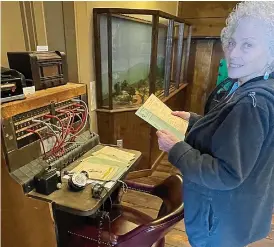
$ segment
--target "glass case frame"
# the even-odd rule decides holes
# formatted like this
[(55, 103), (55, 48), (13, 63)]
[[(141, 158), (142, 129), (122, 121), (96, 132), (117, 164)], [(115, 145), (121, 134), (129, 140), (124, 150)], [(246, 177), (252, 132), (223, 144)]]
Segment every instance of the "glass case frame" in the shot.
[[(160, 18), (165, 18), (167, 23), (166, 28), (166, 35), (164, 63), (164, 67), (163, 90), (162, 97), (168, 97), (174, 90), (179, 89), (181, 85), (187, 83), (187, 74), (190, 50), (192, 28), (191, 24), (181, 18), (158, 10), (140, 9), (105, 8), (93, 8), (94, 39), (95, 61), (96, 83), (96, 92), (97, 108), (111, 110), (117, 109), (116, 105), (114, 103), (113, 68), (113, 34), (112, 32), (113, 18), (119, 18), (136, 22), (146, 23), (151, 25), (151, 31), (150, 46), (151, 44), (149, 71), (148, 78), (148, 84), (147, 95), (155, 94), (156, 88), (157, 66), (157, 54), (159, 34), (159, 29), (164, 25), (160, 22)], [(105, 15), (106, 21), (106, 30), (107, 43), (106, 47), (107, 55), (107, 77), (108, 83), (107, 87), (108, 93), (103, 97), (102, 61), (102, 44), (101, 39), (102, 31), (100, 18)], [(125, 105), (118, 107), (119, 109), (136, 107), (139, 105), (125, 104)], [(151, 21), (135, 17), (136, 15), (141, 16), (149, 16)], [(143, 96), (140, 105), (144, 102)], [(105, 99), (108, 103), (104, 103)]]

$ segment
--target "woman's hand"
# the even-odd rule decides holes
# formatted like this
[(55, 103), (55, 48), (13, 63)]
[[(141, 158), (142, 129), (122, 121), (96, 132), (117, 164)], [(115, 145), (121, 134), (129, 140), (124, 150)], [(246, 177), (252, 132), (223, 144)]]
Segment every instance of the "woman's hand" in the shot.
[(158, 137), (158, 139), (159, 149), (163, 151), (168, 153), (176, 143), (180, 142), (181, 140), (174, 135), (168, 131), (164, 130), (159, 130), (161, 131), (157, 131), (156, 133)]
[(190, 115), (190, 113), (189, 112), (181, 111), (173, 111), (172, 114), (173, 115), (181, 118), (187, 121), (189, 121)]

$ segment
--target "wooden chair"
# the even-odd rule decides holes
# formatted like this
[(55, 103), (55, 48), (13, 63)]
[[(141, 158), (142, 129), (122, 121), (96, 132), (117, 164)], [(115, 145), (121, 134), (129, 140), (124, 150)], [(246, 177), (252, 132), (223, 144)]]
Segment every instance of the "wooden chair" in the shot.
[(127, 182), (129, 188), (151, 194), (161, 198), (163, 202), (160, 208), (157, 219), (155, 219), (135, 209), (121, 205), (114, 205), (113, 210), (121, 210), (122, 214), (109, 225), (107, 224), (102, 225), (102, 231), (93, 225), (87, 224), (78, 226), (69, 231), (69, 247), (94, 247), (103, 246), (132, 247), (164, 247), (165, 243), (165, 236), (174, 226), (174, 225), (184, 218), (184, 209), (182, 187), (183, 181), (181, 175), (172, 175), (165, 180), (160, 184), (156, 186), (143, 185), (132, 182)]

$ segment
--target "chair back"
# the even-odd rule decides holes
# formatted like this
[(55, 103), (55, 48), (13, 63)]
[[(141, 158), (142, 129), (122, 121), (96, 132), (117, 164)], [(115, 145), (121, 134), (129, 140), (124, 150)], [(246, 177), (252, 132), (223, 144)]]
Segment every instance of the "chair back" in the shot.
[(124, 235), (119, 237), (117, 246), (122, 247), (134, 246), (143, 247), (150, 247), (155, 243), (163, 238), (174, 226), (178, 222), (183, 219), (184, 215), (183, 192), (182, 193), (183, 180), (181, 175), (177, 174), (169, 177), (162, 183), (154, 188), (151, 193), (161, 198), (163, 202), (157, 217), (158, 218), (149, 223), (138, 227)]

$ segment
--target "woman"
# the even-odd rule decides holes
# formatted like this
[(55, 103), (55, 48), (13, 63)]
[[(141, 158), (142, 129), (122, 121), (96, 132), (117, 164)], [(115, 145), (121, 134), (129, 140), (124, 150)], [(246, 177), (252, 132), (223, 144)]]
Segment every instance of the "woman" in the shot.
[(189, 131), (184, 141), (179, 140), (166, 130), (157, 131), (159, 148), (169, 154), (169, 161), (181, 171), (184, 177), (185, 224), (190, 243), (194, 247), (242, 247), (250, 243), (266, 237), (270, 230), (272, 211), (274, 203), (274, 80), (270, 77), (274, 69), (274, 2), (241, 2), (229, 16), (226, 27), (222, 31), (221, 37), (228, 66), (229, 77), (237, 81), (230, 93), (203, 117), (188, 112), (173, 112), (177, 116), (189, 120)]

